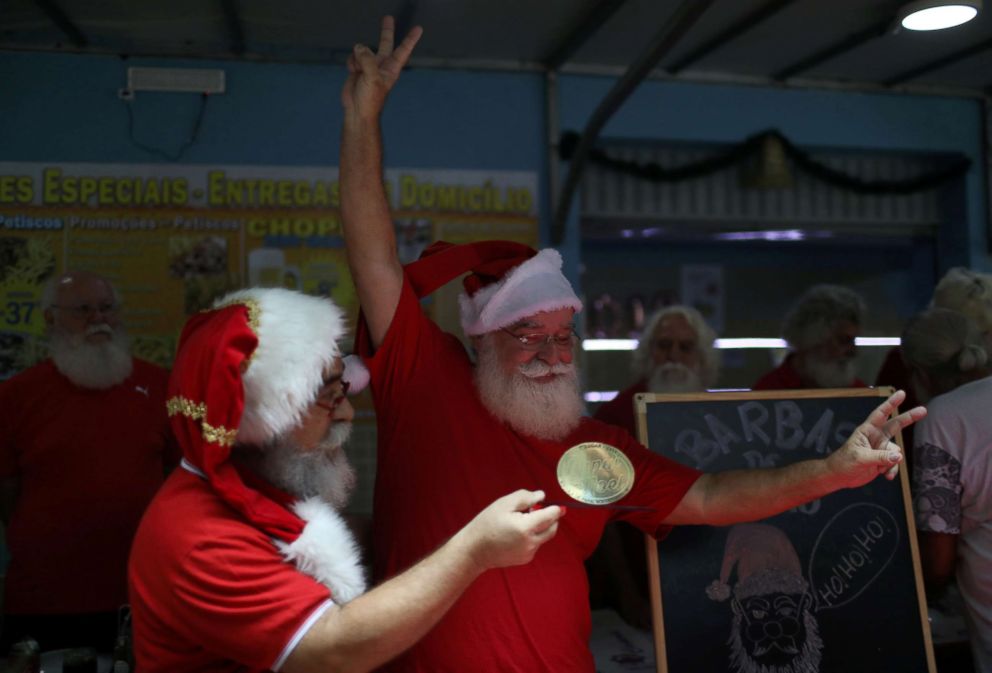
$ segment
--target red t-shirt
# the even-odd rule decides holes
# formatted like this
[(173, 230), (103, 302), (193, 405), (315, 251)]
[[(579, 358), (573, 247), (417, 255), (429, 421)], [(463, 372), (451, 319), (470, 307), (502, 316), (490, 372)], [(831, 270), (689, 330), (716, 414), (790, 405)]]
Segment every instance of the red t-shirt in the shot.
[(647, 392), (647, 379), (643, 379), (619, 392), (615, 398), (601, 405), (594, 415), (597, 420), (624, 428), (633, 436), (637, 437), (636, 419), (634, 409), (634, 395)]
[[(804, 386), (800, 375), (793, 365), (794, 355), (789, 354), (781, 365), (762, 376), (753, 386), (752, 390), (790, 390), (808, 388)], [(855, 378), (848, 387), (855, 388), (864, 388), (868, 385), (858, 378)]]
[(115, 610), (127, 601), (126, 568), (131, 541), (144, 509), (164, 480), (165, 470), (179, 461), (168, 423), (165, 404), (168, 371), (135, 358), (132, 375), (122, 383), (104, 391), (83, 389), (73, 384), (47, 360), (0, 384), (0, 477), (19, 479), (20, 491), (5, 538), (12, 557), (5, 580), (4, 611), (13, 614), (63, 614)]
[(561, 521), (556, 537), (544, 545), (528, 565), (488, 571), (479, 577), (426, 637), (382, 670), (412, 672), (534, 673), (538, 671), (593, 672), (594, 664), (588, 646), (590, 623), (587, 582), (583, 561), (595, 549), (606, 521), (619, 515), (645, 530), (662, 536), (669, 529), (661, 523), (700, 474), (646, 450), (622, 429), (587, 418), (563, 441), (546, 441), (520, 434), (490, 414), (479, 399), (472, 377), (473, 367), (460, 341), (436, 327), (424, 314), (407, 281), (391, 325), (380, 349), (368, 361), (378, 422), (378, 466), (374, 506), (374, 569), (378, 581), (397, 574), (436, 548), (495, 499), (521, 488), (545, 490), (547, 502), (570, 502), (556, 481), (556, 465), (563, 452), (581, 441), (600, 441), (622, 449), (632, 461), (636, 475), (633, 490), (617, 504), (655, 507), (657, 511), (639, 512), (574, 507)]
[(331, 604), (329, 589), (284, 560), (272, 540), (219, 498), (204, 478), (191, 472), (185, 463), (171, 475), (150, 505), (135, 538), (129, 570), (136, 668), (143, 673), (252, 673), (278, 669), (309, 628)]

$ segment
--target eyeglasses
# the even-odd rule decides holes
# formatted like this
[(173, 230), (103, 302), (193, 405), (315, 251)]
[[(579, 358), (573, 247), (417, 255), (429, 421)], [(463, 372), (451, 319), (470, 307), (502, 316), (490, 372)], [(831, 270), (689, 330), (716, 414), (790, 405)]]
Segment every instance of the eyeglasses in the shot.
[(66, 311), (77, 318), (89, 318), (99, 313), (106, 316), (113, 316), (118, 312), (119, 306), (114, 303), (104, 302), (96, 305), (84, 304), (71, 306), (61, 305), (53, 305), (51, 307)]
[(326, 410), (331, 416), (346, 398), (350, 387), (350, 381), (339, 380), (340, 386), (337, 391), (327, 390), (316, 398), (315, 405)]
[(667, 353), (673, 351), (677, 345), (680, 352), (688, 354), (695, 352), (697, 344), (694, 340), (686, 340), (668, 339), (662, 338), (654, 341), (653, 345), (655, 349), (660, 352)]
[(506, 328), (501, 328), (501, 330), (515, 339), (520, 343), (523, 350), (532, 351), (537, 351), (547, 345), (553, 345), (558, 348), (564, 349), (573, 345), (576, 334), (574, 329), (570, 328), (568, 332), (551, 335), (539, 334), (515, 334)]

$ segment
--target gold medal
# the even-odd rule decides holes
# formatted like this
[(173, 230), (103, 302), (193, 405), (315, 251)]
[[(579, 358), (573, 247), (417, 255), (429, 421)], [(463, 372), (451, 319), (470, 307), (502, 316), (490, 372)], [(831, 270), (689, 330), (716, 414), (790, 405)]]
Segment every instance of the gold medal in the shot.
[(557, 477), (562, 490), (576, 500), (587, 504), (600, 505), (612, 503), (622, 498), (630, 492), (634, 481), (634, 467), (625, 454), (615, 447), (603, 443), (593, 442), (585, 442), (571, 447), (561, 457), (557, 466)]

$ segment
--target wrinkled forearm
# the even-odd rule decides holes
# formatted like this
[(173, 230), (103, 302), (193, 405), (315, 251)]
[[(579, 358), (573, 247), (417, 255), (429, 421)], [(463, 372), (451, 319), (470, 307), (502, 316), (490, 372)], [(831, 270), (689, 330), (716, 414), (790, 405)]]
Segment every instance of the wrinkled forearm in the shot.
[(805, 461), (778, 468), (736, 470), (707, 474), (700, 477), (665, 522), (672, 524), (693, 524), (726, 525), (766, 518), (828, 494), (842, 487), (842, 483), (826, 460), (819, 459)]
[(312, 671), (341, 671), (358, 672), (372, 670), (406, 650), (430, 630), (478, 575), (486, 569), (473, 558), (470, 545), (460, 532), (438, 550), (408, 570), (343, 606), (331, 608), (312, 628), (282, 669), (288, 673), (308, 673)]
[(380, 344), (387, 330), (398, 302), (402, 286), (402, 269), (398, 256), (394, 229), (383, 181), (381, 136), (378, 119), (370, 119), (354, 114), (346, 114), (343, 126), (339, 177), (343, 231), (348, 262), (359, 300), (369, 325), (374, 344)]

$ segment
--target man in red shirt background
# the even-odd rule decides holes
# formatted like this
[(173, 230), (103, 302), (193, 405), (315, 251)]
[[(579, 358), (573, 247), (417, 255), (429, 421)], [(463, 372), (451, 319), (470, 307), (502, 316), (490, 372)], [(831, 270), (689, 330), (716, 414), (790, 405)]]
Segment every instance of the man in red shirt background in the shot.
[[(646, 321), (631, 363), (631, 369), (637, 380), (596, 410), (594, 417), (598, 420), (622, 427), (634, 437), (638, 436), (633, 398), (640, 393), (698, 393), (715, 385), (719, 375), (720, 357), (715, 345), (716, 334), (696, 308), (682, 305), (670, 305), (656, 311)], [(590, 602), (593, 607), (608, 606), (613, 608), (631, 625), (646, 629), (650, 627), (650, 608), (647, 565), (644, 547), (644, 534), (629, 525), (622, 522), (605, 527), (600, 545), (586, 563), (590, 585)]]
[(5, 579), (2, 649), (29, 635), (45, 649), (92, 645), (109, 652), (117, 636), (118, 608), (127, 603), (126, 566), (131, 542), (143, 511), (178, 457), (164, 408), (168, 371), (132, 356), (120, 316), (121, 302), (111, 282), (93, 273), (67, 272), (49, 282), (42, 294), (42, 304), (52, 357), (0, 384), (0, 499), (10, 560)]

